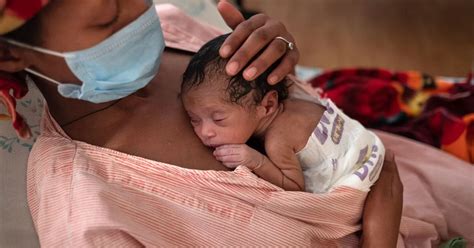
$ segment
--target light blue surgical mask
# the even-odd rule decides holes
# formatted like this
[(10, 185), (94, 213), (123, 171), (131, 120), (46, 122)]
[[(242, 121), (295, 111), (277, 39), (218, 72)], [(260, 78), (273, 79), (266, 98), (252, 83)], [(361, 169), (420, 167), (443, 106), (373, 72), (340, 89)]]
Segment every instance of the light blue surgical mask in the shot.
[(57, 52), (8, 39), (2, 39), (12, 44), (47, 54), (64, 58), (69, 68), (82, 83), (81, 85), (61, 83), (47, 76), (29, 68), (24, 70), (49, 81), (58, 84), (58, 93), (67, 98), (79, 99), (95, 103), (101, 103), (123, 98), (146, 86), (154, 77), (158, 70), (161, 55), (164, 49), (165, 45), (160, 23), (154, 6), (151, 6), (148, 10), (135, 20), (117, 32), (100, 43), (90, 48), (83, 50), (63, 53)]

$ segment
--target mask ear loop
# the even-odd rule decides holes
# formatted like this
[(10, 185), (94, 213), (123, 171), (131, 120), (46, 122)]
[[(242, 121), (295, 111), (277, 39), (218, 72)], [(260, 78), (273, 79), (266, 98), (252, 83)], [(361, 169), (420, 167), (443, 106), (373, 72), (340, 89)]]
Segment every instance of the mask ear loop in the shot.
[(64, 58), (66, 57), (63, 53), (49, 50), (50, 49), (46, 49), (30, 45), (7, 38), (1, 37), (0, 39), (10, 44), (24, 48), (30, 49), (36, 51), (46, 54), (58, 57)]
[(36, 71), (29, 68), (25, 68), (24, 70), (30, 73), (46, 80), (58, 85), (61, 85), (61, 83), (47, 76)]
[[(43, 53), (45, 54), (63, 58), (64, 58), (68, 57), (66, 56), (62, 53), (34, 46), (24, 43), (20, 42), (10, 39), (2, 37), (0, 37), (0, 40), (2, 40), (12, 45), (32, 50)], [(24, 70), (32, 74), (51, 82), (58, 85), (61, 85), (61, 83), (49, 77), (34, 70), (29, 68), (25, 68)]]

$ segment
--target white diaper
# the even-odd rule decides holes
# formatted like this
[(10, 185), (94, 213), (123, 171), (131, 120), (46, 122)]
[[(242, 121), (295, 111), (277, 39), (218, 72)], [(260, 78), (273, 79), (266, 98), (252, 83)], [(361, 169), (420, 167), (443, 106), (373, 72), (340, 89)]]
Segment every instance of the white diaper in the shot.
[(378, 178), (384, 159), (385, 149), (380, 139), (372, 132), (363, 127), (359, 122), (348, 117), (329, 99), (321, 99), (318, 97), (299, 94), (292, 93), (291, 97), (311, 101), (326, 107), (326, 111), (323, 114), (320, 121), (309, 138), (305, 147), (296, 154), (304, 173), (306, 191), (316, 193), (324, 193), (330, 191), (334, 187), (344, 185), (364, 191), (369, 191), (370, 187)]

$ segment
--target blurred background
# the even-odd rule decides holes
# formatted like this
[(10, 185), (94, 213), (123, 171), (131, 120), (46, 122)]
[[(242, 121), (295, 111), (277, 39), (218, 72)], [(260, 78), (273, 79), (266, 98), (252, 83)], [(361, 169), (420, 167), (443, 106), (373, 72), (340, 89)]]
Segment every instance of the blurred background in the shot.
[[(301, 53), (300, 64), (306, 66), (331, 69), (345, 67), (378, 67), (394, 70), (418, 70), (432, 75), (455, 76), (467, 76), (474, 66), (474, 0), (329, 0), (232, 0), (248, 17), (257, 12), (262, 12), (282, 21), (294, 36)], [(194, 15), (198, 12), (208, 16), (216, 14), (205, 5), (211, 1), (214, 5), (218, 0), (158, 0), (157, 2), (171, 2)]]
[(245, 10), (264, 12), (273, 17), (281, 20), (295, 37), (301, 53), (300, 64), (325, 68), (356, 66), (369, 67), (383, 67), (395, 70), (419, 70), (433, 75), (456, 76), (466, 76), (474, 65), (474, 0), (375, 0), (371, 1), (335, 0), (242, 0), (241, 4)]

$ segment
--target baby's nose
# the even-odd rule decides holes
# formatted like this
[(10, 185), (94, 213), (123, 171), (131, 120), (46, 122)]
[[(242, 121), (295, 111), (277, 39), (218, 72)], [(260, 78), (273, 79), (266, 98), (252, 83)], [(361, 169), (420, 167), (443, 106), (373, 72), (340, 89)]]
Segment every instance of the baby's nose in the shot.
[(202, 125), (201, 131), (201, 135), (206, 138), (211, 138), (215, 136), (216, 136), (216, 134), (215, 129), (211, 126), (213, 125), (209, 125), (203, 124), (205, 125)]

